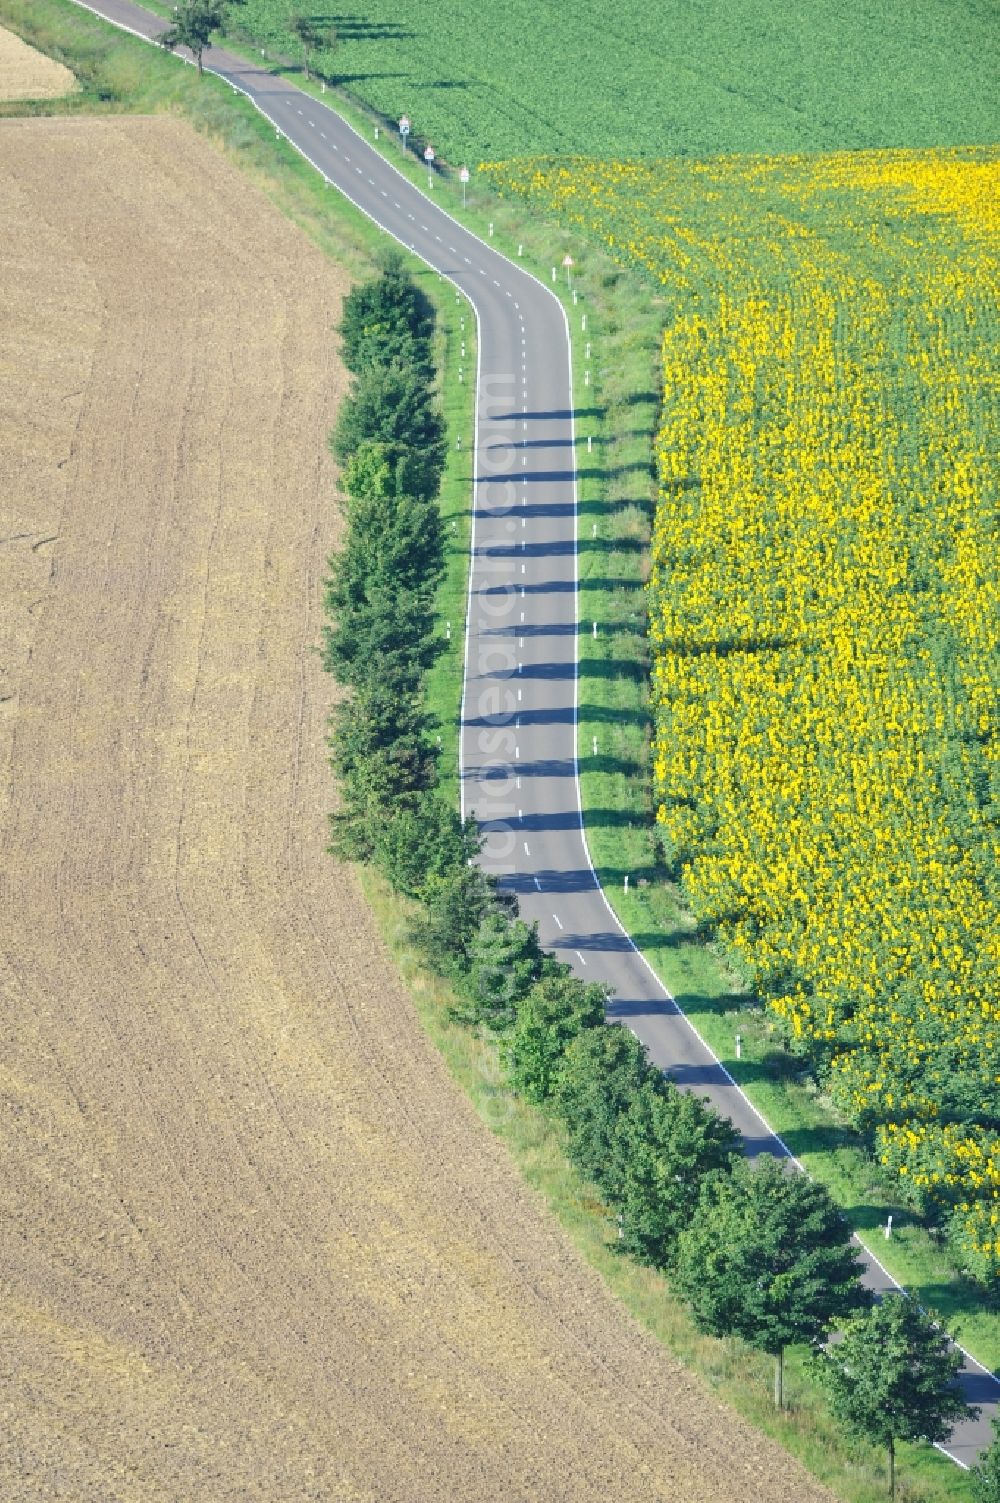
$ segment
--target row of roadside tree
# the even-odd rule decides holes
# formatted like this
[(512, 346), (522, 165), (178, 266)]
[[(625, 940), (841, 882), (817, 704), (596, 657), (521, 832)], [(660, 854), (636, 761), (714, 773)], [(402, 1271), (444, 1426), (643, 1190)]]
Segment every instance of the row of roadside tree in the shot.
[[(418, 902), (415, 931), (430, 964), (455, 986), (454, 1018), (495, 1038), (511, 1090), (550, 1115), (560, 1127), (569, 1160), (602, 1194), (620, 1251), (667, 1273), (702, 1332), (737, 1336), (774, 1358), (776, 1404), (783, 1403), (783, 1354), (791, 1343), (811, 1345), (834, 1410), (848, 1428), (886, 1447), (893, 1489), (895, 1444), (899, 1439), (941, 1441), (968, 1409), (953, 1383), (961, 1360), (932, 1318), (902, 1295), (872, 1306), (863, 1288), (847, 1223), (822, 1186), (768, 1158), (750, 1162), (732, 1125), (654, 1068), (631, 1031), (604, 1022), (608, 994), (541, 949), (536, 931), (474, 861), (480, 845), (472, 822), (463, 823), (440, 787), (437, 737), (425, 703), (425, 677), (442, 645), (435, 614), (435, 593), (444, 569), (445, 543), (438, 501), (447, 443), (436, 395), (434, 311), (397, 253), (389, 253), (374, 280), (357, 286), (346, 300), (340, 332), (343, 358), (354, 379), (330, 442), (341, 468), (347, 536), (332, 562), (326, 593), (325, 664), (344, 690), (331, 721), (331, 755), (341, 803), (332, 820), (334, 853), (376, 865), (397, 891)], [(995, 1456), (992, 1481), (984, 1471), (981, 1498), (1000, 1503)]]

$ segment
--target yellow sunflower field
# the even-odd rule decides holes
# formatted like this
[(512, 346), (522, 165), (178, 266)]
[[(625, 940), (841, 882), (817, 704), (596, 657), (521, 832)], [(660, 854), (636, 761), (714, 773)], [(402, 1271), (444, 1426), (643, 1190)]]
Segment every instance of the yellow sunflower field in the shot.
[(496, 185), (544, 204), (659, 280), (665, 300), (662, 418), (657, 439), (659, 490), (649, 591), (656, 812), (665, 848), (699, 920), (722, 936), (817, 1071), (842, 1113), (870, 1134), (878, 1155), (920, 1206), (948, 1221), (961, 1264), (985, 1283), (1000, 1277), (1000, 831), (997, 467), (1000, 154), (979, 149), (633, 163), (538, 160), (488, 168)]

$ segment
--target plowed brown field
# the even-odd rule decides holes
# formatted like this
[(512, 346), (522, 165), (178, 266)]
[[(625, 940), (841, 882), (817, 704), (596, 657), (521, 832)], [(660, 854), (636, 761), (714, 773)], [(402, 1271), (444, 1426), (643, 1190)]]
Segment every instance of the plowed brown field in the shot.
[(76, 90), (77, 82), (72, 72), (60, 63), (31, 47), (13, 33), (0, 26), (0, 101), (15, 101), (57, 98)]
[(329, 690), (316, 657), (323, 564), (337, 531), (325, 437), (344, 383), (332, 336), (342, 277), (208, 146), (176, 121), (80, 120), (0, 123), (0, 324), (8, 350), (0, 365), (0, 718), (2, 925), (0, 942), (0, 1498), (203, 1503), (237, 1500), (648, 1500), (806, 1503), (828, 1496), (782, 1454), (721, 1407), (629, 1320), (543, 1212), (427, 1043), (349, 872), (323, 854), (331, 791), (323, 741)]

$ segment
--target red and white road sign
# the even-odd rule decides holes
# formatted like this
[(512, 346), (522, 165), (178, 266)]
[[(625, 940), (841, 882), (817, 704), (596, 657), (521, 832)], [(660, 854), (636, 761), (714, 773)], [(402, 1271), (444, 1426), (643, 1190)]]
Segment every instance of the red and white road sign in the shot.
[(432, 146), (428, 144), (424, 152), (424, 160), (430, 165), (435, 159), (435, 152)]
[(465, 185), (470, 179), (469, 169), (464, 165), (460, 170), (459, 177), (460, 181)]

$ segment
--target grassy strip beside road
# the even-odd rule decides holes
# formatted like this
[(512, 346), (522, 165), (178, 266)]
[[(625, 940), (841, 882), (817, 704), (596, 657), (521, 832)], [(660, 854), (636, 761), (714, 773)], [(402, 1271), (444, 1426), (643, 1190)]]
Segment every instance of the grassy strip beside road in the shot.
[[(459, 715), (464, 671), (464, 651), (471, 526), (471, 506), (477, 342), (475, 320), (469, 305), (447, 286), (442, 286), (435, 346), (435, 361), (443, 376), (439, 395), (449, 443), (439, 496), (445, 535), (445, 571), (437, 593), (438, 629), (444, 636), (443, 651), (428, 673), (425, 691), (427, 710), (436, 722), (441, 749), (439, 765), (439, 787), (458, 806)], [(444, 308), (448, 309), (448, 323), (444, 322)]]
[[(654, 486), (649, 457), (656, 414), (658, 324), (649, 315), (643, 332), (640, 296), (625, 276), (625, 296), (636, 299), (636, 321), (606, 324), (587, 296), (588, 331), (593, 333), (592, 385), (584, 387), (577, 355), (577, 410), (593, 411), (602, 457), (594, 465), (581, 443), (581, 656), (579, 753), (588, 842), (596, 869), (618, 917), (689, 1018), (766, 1119), (813, 1176), (825, 1183), (862, 1237), (896, 1279), (943, 1316), (958, 1339), (989, 1367), (1000, 1367), (1000, 1312), (987, 1306), (981, 1291), (957, 1275), (946, 1251), (881, 1176), (860, 1135), (850, 1129), (809, 1079), (802, 1061), (783, 1048), (780, 1026), (738, 978), (719, 947), (698, 935), (694, 921), (660, 863), (652, 817), (647, 652), (644, 593)], [(892, 1237), (887, 1242), (882, 1231), (892, 1215)]]

